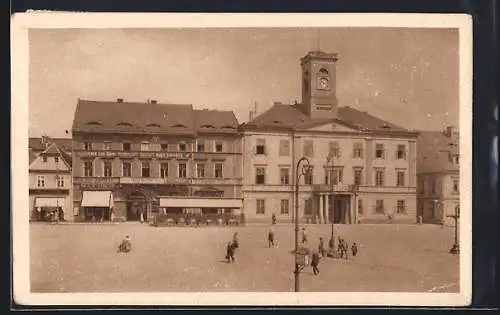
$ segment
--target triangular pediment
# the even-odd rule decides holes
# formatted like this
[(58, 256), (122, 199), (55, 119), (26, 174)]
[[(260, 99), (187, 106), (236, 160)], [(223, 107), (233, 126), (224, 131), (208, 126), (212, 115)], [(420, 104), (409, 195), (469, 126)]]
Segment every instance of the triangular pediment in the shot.
[(357, 132), (360, 130), (359, 129), (337, 120), (329, 120), (331, 121), (312, 123), (305, 125), (299, 127), (299, 129), (304, 130), (315, 132)]
[(37, 155), (33, 162), (31, 163), (29, 168), (30, 170), (47, 171), (63, 171), (61, 172), (70, 171), (70, 165), (65, 161), (63, 154), (55, 144), (51, 144), (45, 151)]

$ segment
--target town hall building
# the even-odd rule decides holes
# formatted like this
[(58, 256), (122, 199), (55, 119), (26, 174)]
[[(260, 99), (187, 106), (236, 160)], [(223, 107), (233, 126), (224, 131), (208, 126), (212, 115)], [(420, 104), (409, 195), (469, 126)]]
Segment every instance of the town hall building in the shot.
[[(301, 103), (291, 104), (276, 103), (271, 108), (240, 126), (243, 136), (243, 186), (244, 210), (248, 221), (269, 221), (274, 213), (280, 222), (294, 221), (295, 200), (294, 196), (297, 162), (305, 157), (299, 168), (299, 221), (315, 223), (351, 223), (396, 221), (401, 222), (416, 222), (416, 142), (419, 134), (350, 107), (340, 107), (337, 100), (336, 87), (336, 68), (338, 59), (337, 54), (313, 51), (301, 58), (302, 98)], [(302, 165), (308, 165), (308, 172), (302, 172)]]

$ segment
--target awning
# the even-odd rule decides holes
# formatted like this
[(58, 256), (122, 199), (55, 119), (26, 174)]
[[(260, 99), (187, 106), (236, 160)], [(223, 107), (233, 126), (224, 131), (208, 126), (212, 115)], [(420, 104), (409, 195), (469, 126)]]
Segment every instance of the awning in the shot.
[(242, 208), (243, 204), (241, 199), (237, 199), (203, 198), (160, 198), (160, 207), (167, 207), (190, 208)]
[(65, 202), (65, 198), (49, 197), (40, 197), (35, 199), (35, 207), (64, 207)]
[(113, 205), (113, 196), (111, 191), (84, 191), (81, 203), (81, 207), (112, 207)]

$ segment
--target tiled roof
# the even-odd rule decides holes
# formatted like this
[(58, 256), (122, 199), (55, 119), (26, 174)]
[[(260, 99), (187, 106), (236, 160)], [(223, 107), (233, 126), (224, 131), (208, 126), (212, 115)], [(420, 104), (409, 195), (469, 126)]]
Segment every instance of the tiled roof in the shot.
[(71, 155), (67, 152), (63, 150), (61, 150), (55, 142), (51, 142), (51, 144), (44, 151), (39, 154), (42, 155), (56, 155), (60, 156), (70, 167), (72, 164), (72, 160)]
[(31, 165), (31, 163), (35, 160), (38, 155), (36, 153), (35, 154), (31, 148), (29, 150), (29, 165)]
[(334, 121), (340, 122), (357, 129), (376, 131), (377, 130), (403, 132), (408, 132), (410, 131), (391, 123), (378, 118), (369, 114), (350, 107), (342, 107), (338, 109), (338, 119), (313, 119), (308, 116), (298, 109), (298, 105), (275, 104), (275, 105), (249, 122), (243, 125), (243, 128), (280, 128), (291, 129), (296, 128), (301, 129), (323, 124)]
[(454, 155), (459, 153), (459, 144), (457, 135), (452, 136), (448, 136), (442, 131), (420, 131), (417, 141), (417, 173), (445, 172), (450, 171), (459, 171), (459, 166), (454, 163), (452, 159)]
[[(73, 131), (90, 132), (147, 133), (192, 134), (197, 132), (202, 132), (206, 129), (212, 132), (233, 132), (235, 131), (227, 126), (235, 127), (238, 124), (234, 115), (232, 112), (201, 110), (193, 110), (193, 106), (189, 104), (170, 104), (148, 103), (120, 102), (107, 102), (99, 101), (79, 100), (77, 106), (73, 123)], [(210, 125), (214, 127), (206, 127)]]
[[(58, 146), (61, 149), (67, 152), (71, 152), (72, 150), (72, 139), (70, 138), (50, 138), (49, 142), (55, 142)], [(29, 140), (29, 148), (36, 152), (41, 152), (45, 150), (45, 146), (42, 140), (42, 138), (36, 137), (30, 137)]]

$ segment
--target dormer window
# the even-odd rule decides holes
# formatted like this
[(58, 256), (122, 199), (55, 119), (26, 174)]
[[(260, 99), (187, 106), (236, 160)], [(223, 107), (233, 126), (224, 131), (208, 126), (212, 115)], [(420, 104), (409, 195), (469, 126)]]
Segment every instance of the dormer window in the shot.
[(153, 128), (157, 128), (162, 127), (158, 124), (152, 123), (154, 124), (149, 124), (145, 126), (148, 127)]
[(98, 126), (103, 125), (99, 122), (95, 121), (89, 121), (91, 122), (87, 122), (86, 125), (94, 126)]
[(203, 128), (207, 128), (212, 129), (210, 128), (215, 128), (215, 126), (211, 124), (205, 124), (200, 126)]
[(123, 127), (132, 127), (133, 125), (127, 122), (120, 122), (116, 125), (118, 126)]
[(232, 126), (228, 125), (225, 125), (220, 128), (222, 129), (236, 129)]
[(59, 161), (59, 157), (57, 156), (54, 157), (55, 163), (58, 163)]
[(172, 126), (175, 128), (186, 128), (188, 127), (182, 124), (176, 124)]
[(43, 155), (45, 156), (42, 156), (42, 159), (43, 163), (47, 163), (47, 156)]

